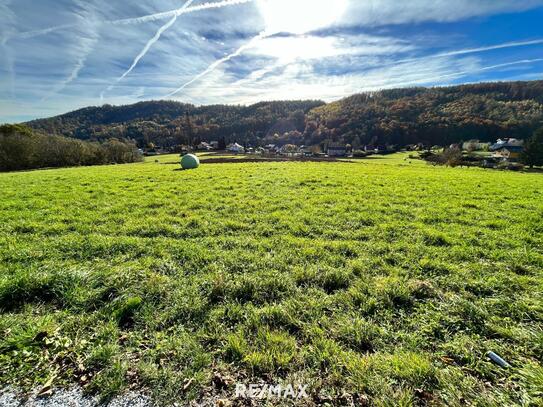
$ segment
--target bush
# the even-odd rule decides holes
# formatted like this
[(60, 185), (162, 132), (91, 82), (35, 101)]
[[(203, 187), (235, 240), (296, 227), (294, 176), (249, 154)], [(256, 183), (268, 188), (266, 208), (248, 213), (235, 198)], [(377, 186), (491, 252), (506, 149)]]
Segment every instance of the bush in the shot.
[(111, 139), (102, 144), (95, 142), (88, 142), (60, 136), (51, 136), (35, 133), (28, 127), (21, 125), (2, 125), (0, 129), (0, 171), (9, 171), (56, 167), (65, 167), (87, 165), (99, 165), (113, 163), (117, 164), (141, 161), (142, 157), (134, 143)]
[(444, 150), (440, 157), (440, 163), (451, 167), (455, 167), (463, 164), (463, 154), (461, 150), (456, 148), (449, 148)]

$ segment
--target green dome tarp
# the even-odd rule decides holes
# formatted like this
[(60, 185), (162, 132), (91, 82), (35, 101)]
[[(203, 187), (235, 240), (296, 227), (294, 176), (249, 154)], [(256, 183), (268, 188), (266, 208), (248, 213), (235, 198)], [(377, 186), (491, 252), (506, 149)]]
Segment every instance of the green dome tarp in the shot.
[(181, 161), (181, 165), (182, 169), (186, 170), (191, 169), (195, 169), (199, 167), (200, 163), (199, 158), (196, 156), (192, 154), (187, 154), (182, 157)]

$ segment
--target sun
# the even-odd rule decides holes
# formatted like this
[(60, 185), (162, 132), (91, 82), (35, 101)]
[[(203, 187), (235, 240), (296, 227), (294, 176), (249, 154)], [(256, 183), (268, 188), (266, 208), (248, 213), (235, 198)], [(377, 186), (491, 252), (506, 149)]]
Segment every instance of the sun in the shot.
[(281, 33), (302, 34), (330, 26), (342, 16), (347, 6), (348, 0), (258, 0), (258, 7), (265, 21), (267, 33)]

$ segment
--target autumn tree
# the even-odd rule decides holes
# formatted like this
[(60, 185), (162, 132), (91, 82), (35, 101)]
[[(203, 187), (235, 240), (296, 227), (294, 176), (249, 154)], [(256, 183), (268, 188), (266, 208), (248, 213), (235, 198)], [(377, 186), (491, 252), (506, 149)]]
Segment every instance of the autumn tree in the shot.
[(525, 146), (521, 159), (524, 164), (530, 166), (531, 169), (535, 166), (543, 166), (543, 128), (541, 128), (535, 132), (531, 139), (529, 139)]
[(194, 127), (192, 123), (191, 119), (188, 113), (188, 111), (185, 116), (185, 132), (188, 143), (188, 145), (192, 147), (193, 146), (194, 132)]

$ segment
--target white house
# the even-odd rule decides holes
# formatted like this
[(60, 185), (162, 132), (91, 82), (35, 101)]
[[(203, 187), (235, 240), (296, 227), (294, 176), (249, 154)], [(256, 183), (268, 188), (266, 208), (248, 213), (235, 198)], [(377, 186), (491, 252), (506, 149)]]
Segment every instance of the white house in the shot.
[(237, 154), (243, 154), (245, 151), (244, 147), (237, 143), (234, 143), (227, 146), (227, 150), (232, 153)]
[(201, 142), (198, 146), (197, 149), (200, 150), (205, 150), (209, 151), (214, 149), (213, 148), (209, 143), (205, 142)]

